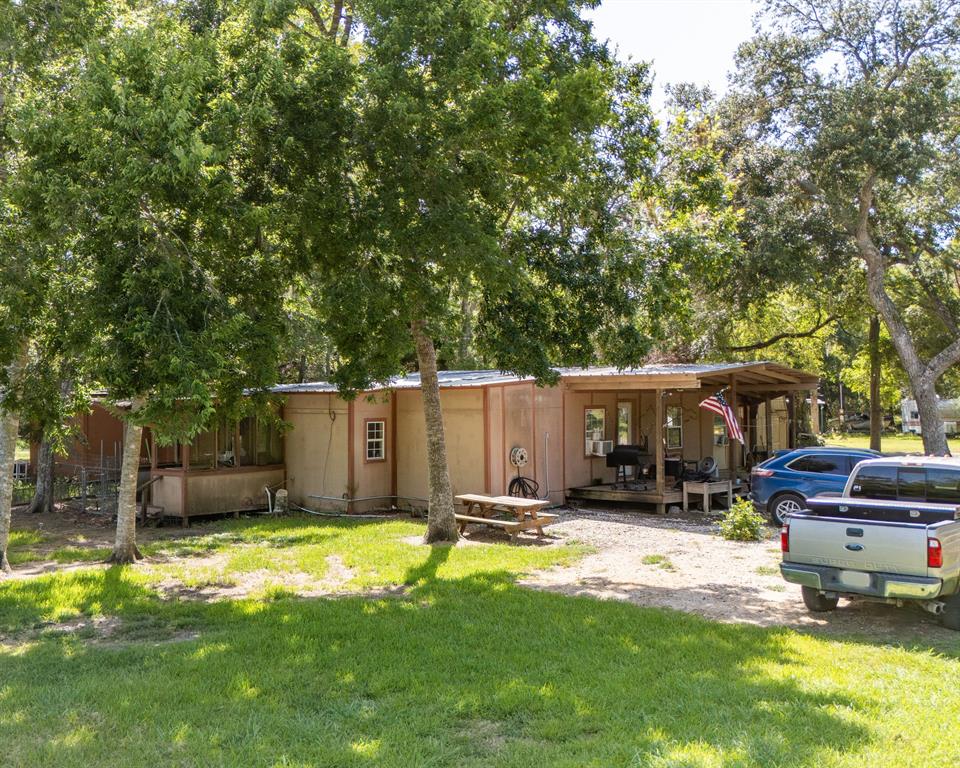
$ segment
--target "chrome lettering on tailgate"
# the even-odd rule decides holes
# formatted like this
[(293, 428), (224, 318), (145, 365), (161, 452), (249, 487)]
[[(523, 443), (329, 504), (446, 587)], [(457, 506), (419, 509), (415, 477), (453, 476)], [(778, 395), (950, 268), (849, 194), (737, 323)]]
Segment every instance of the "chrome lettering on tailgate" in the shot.
[(906, 571), (890, 563), (867, 561), (861, 559), (855, 560), (842, 559), (805, 555), (803, 561), (811, 564), (828, 566), (843, 569), (847, 569), (865, 571), (880, 571), (890, 573), (901, 573)]

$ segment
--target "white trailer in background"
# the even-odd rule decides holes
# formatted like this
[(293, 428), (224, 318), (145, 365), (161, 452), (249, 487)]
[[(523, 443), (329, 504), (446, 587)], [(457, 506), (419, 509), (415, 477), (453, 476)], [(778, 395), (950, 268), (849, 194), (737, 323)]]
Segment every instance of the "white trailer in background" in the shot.
[[(946, 434), (951, 435), (957, 433), (960, 420), (960, 398), (950, 400), (940, 400), (938, 403)], [(903, 433), (921, 434), (921, 426), (916, 401), (912, 399), (903, 399), (901, 403), (902, 429)]]

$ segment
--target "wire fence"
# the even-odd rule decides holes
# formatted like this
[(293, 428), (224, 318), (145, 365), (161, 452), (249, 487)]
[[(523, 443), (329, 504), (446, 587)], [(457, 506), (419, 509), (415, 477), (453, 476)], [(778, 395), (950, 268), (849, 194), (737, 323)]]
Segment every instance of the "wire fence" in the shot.
[[(56, 464), (53, 485), (53, 502), (66, 503), (83, 511), (99, 514), (113, 515), (117, 507), (120, 471), (118, 467), (106, 466), (92, 467), (72, 465)], [(35, 476), (24, 479), (14, 479), (13, 506), (29, 504), (35, 495), (37, 482)]]

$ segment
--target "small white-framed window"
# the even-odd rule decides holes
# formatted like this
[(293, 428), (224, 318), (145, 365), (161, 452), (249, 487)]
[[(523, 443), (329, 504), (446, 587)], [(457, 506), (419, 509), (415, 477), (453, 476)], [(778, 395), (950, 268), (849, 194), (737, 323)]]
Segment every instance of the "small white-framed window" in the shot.
[(365, 450), (365, 460), (370, 462), (375, 461), (383, 461), (386, 457), (386, 439), (385, 420), (367, 420), (365, 430), (366, 435)]
[(606, 428), (605, 429), (606, 408), (602, 407), (587, 407), (584, 412), (585, 416), (585, 455), (590, 456), (594, 454), (594, 443), (605, 440)]
[(671, 405), (666, 407), (666, 419), (665, 423), (666, 437), (666, 449), (682, 449), (682, 407), (678, 405)]
[(618, 402), (617, 445), (628, 445), (633, 443), (633, 403), (629, 401)]

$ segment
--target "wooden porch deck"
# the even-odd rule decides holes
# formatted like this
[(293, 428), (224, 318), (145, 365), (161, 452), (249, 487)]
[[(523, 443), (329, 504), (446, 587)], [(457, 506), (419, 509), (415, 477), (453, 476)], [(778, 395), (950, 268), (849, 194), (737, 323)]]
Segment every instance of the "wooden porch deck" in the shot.
[(568, 500), (614, 502), (619, 503), (654, 506), (658, 514), (665, 514), (667, 505), (682, 504), (683, 496), (681, 489), (665, 489), (662, 494), (656, 492), (655, 488), (635, 489), (619, 487), (614, 488), (612, 484), (601, 484), (567, 489), (566, 496)]

